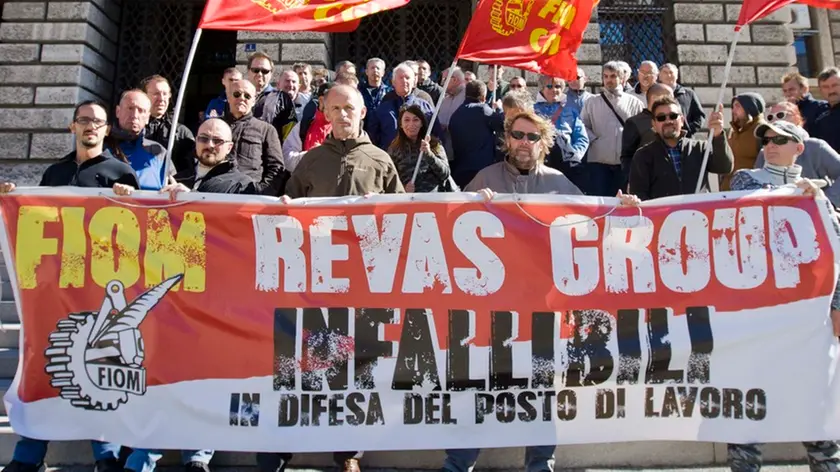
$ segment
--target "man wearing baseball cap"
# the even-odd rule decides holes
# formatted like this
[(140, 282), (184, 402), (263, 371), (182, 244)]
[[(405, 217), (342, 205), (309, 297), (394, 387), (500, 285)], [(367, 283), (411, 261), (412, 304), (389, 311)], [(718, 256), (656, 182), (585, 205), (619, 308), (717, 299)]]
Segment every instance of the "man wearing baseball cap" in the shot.
[[(730, 183), (731, 190), (751, 190), (794, 185), (804, 191), (805, 195), (821, 198), (824, 203), (830, 206), (820, 187), (825, 186), (826, 181), (810, 180), (801, 177), (802, 167), (796, 164), (796, 158), (804, 152), (805, 131), (790, 122), (778, 120), (770, 123), (759, 124), (754, 133), (764, 148), (765, 163), (763, 167), (758, 169), (743, 169), (735, 172)], [(840, 469), (840, 449), (836, 441), (807, 441), (802, 443), (806, 450), (811, 471), (836, 471)], [(761, 444), (728, 444), (728, 462), (732, 472), (754, 472), (760, 470), (762, 463)], [(832, 296), (830, 315), (835, 336), (840, 336), (840, 283)], [(836, 218), (834, 218), (835, 230), (840, 232)]]

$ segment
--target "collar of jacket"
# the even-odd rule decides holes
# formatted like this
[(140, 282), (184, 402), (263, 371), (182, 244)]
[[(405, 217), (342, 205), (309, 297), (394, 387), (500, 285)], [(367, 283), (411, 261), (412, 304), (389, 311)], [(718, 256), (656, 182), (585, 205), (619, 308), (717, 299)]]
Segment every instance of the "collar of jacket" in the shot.
[(224, 118), (226, 122), (230, 125), (239, 122), (250, 120), (253, 116), (252, 112), (248, 112), (248, 113), (244, 115), (239, 118), (235, 118), (233, 114), (229, 113), (225, 114)]
[(357, 138), (349, 138), (345, 140), (340, 140), (334, 137), (332, 133), (330, 133), (322, 145), (335, 148), (343, 154), (361, 145), (368, 144), (372, 144), (367, 133), (362, 130), (360, 134)]
[(113, 137), (122, 144), (122, 142), (130, 146), (136, 146), (142, 143), (146, 133), (145, 127), (138, 135), (134, 135), (127, 131), (122, 129), (117, 125), (112, 127), (110, 132)]
[(231, 172), (235, 168), (235, 164), (232, 160), (226, 160), (219, 163), (212, 167), (202, 179), (201, 178), (202, 182), (206, 181), (213, 177)]
[(168, 113), (166, 113), (160, 117), (156, 118), (150, 117), (149, 124), (150, 125), (157, 125), (164, 124), (168, 125), (171, 124), (171, 118)]
[[(506, 172), (515, 178), (523, 175), (521, 170), (512, 163), (510, 157), (506, 156), (504, 160), (504, 167)], [(537, 172), (543, 164), (542, 161), (537, 161), (535, 165), (528, 171), (528, 175), (533, 175), (537, 173)]]
[(739, 128), (733, 120), (730, 124), (733, 133), (741, 134), (746, 133), (752, 135), (755, 129), (761, 121), (763, 121), (760, 117), (756, 117), (747, 122), (743, 127)]

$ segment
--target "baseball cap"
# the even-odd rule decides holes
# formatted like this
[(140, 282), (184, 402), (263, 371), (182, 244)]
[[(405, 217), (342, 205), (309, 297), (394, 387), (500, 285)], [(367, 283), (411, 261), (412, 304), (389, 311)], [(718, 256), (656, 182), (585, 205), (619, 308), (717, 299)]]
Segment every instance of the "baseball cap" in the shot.
[(767, 131), (770, 130), (774, 131), (777, 135), (789, 137), (799, 143), (803, 143), (807, 136), (802, 128), (786, 121), (778, 120), (773, 120), (775, 121), (760, 124), (756, 129), (754, 133), (756, 137), (760, 139), (763, 138)]

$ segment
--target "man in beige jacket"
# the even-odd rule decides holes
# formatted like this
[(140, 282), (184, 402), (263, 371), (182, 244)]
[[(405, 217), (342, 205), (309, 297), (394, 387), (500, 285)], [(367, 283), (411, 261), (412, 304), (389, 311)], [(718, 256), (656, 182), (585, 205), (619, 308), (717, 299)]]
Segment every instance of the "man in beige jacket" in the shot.
[(587, 158), (587, 170), (589, 175), (588, 194), (595, 196), (614, 196), (618, 189), (626, 188), (627, 182), (621, 168), (622, 134), (626, 121), (644, 110), (645, 106), (635, 95), (624, 92), (621, 82), (621, 69), (617, 62), (608, 62), (603, 67), (603, 88), (601, 94), (591, 98), (585, 103), (581, 116), (589, 137), (589, 146)]

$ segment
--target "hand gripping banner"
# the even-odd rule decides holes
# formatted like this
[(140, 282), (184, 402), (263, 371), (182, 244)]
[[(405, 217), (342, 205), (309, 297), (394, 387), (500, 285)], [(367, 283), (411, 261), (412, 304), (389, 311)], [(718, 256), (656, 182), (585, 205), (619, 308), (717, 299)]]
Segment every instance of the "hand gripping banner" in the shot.
[(489, 204), (470, 194), (395, 196), (298, 201), (285, 206), (270, 198), (190, 194), (174, 204), (152, 194), (117, 200), (96, 190), (24, 189), (0, 198), (4, 227), (0, 234), (22, 321), (21, 364), (5, 400), (15, 432), (29, 437), (59, 440), (96, 438), (143, 448), (261, 451), (400, 450), (668, 440), (739, 442), (820, 440), (840, 437), (836, 348), (829, 313), (837, 277), (838, 238), (826, 203), (782, 191), (689, 196), (646, 203), (640, 208), (614, 208), (615, 199), (550, 196), (501, 196)]

